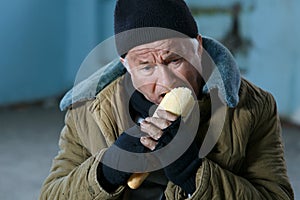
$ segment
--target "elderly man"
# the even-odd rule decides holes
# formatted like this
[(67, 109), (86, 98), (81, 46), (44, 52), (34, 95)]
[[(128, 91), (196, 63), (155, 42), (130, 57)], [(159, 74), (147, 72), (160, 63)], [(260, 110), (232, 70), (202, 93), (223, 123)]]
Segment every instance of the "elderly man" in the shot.
[[(280, 124), (274, 99), (271, 95), (242, 78), (230, 53), (224, 46), (212, 39), (200, 36), (195, 21), (183, 0), (118, 0), (115, 9), (115, 41), (122, 65), (112, 63), (106, 75), (99, 81), (95, 98), (86, 101), (74, 102), (69, 106), (59, 143), (61, 149), (53, 162), (50, 174), (45, 181), (39, 199), (147, 199), (151, 200), (172, 199), (293, 199), (293, 192), (287, 176), (281, 139)], [(179, 87), (189, 88), (197, 103), (186, 118), (159, 108), (153, 117), (154, 105), (158, 105), (171, 90)], [(131, 190), (127, 185), (127, 180), (136, 172), (151, 172), (139, 188)], [(206, 140), (208, 134), (213, 136), (211, 141)]]

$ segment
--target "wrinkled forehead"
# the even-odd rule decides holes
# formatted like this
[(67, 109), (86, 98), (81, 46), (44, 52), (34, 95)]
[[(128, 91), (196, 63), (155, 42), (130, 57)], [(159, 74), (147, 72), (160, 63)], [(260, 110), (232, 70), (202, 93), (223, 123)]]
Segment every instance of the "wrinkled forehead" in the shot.
[(137, 46), (128, 51), (127, 57), (130, 58), (143, 57), (147, 57), (147, 55), (157, 55), (161, 56), (173, 54), (178, 55), (182, 57), (188, 57), (193, 54), (196, 53), (199, 46), (197, 39), (189, 38), (169, 38), (171, 39), (166, 39), (153, 42)]

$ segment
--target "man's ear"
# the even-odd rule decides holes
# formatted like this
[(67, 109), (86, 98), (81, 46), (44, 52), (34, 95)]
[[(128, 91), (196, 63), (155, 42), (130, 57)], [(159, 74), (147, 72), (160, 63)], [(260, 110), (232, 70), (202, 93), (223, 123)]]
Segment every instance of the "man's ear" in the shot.
[(120, 61), (127, 70), (128, 72), (128, 68), (126, 67), (128, 67), (126, 63), (127, 61), (124, 59), (126, 58), (120, 57)]
[(199, 44), (199, 46), (198, 51), (201, 56), (203, 51), (202, 41), (202, 37), (199, 33), (196, 38)]
[(124, 66), (125, 68), (125, 59), (121, 57), (120, 56), (120, 61)]
[(127, 73), (128, 71), (130, 75), (131, 74), (129, 69), (128, 68), (128, 64), (127, 66), (125, 58), (121, 57), (120, 56), (120, 61), (126, 69), (127, 71)]

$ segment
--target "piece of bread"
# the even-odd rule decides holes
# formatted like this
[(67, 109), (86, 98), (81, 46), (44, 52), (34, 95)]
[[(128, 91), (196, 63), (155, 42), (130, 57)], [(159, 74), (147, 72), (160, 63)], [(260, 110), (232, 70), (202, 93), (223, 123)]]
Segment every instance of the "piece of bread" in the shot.
[(147, 172), (144, 172), (146, 173), (135, 173), (131, 175), (127, 182), (127, 185), (132, 189), (137, 189), (143, 182), (148, 176), (151, 173)]
[[(169, 93), (167, 93), (159, 105), (157, 109), (162, 109), (172, 113), (178, 116), (187, 117), (190, 113), (194, 105), (195, 101), (192, 95), (192, 94), (191, 90), (185, 87), (180, 87), (172, 89)], [(158, 117), (156, 113), (156, 111), (153, 116)]]
[[(180, 87), (172, 89), (169, 93), (168, 92), (165, 96), (154, 113), (153, 115), (154, 117), (158, 117), (157, 113), (155, 112), (159, 109), (162, 109), (172, 113), (178, 116), (182, 116), (183, 118), (188, 117), (191, 112), (191, 111), (194, 106), (195, 101), (192, 95), (192, 94), (191, 90), (185, 87)], [(136, 173), (131, 175), (131, 176), (127, 182), (128, 186), (132, 189), (137, 189), (147, 177), (150, 173)]]

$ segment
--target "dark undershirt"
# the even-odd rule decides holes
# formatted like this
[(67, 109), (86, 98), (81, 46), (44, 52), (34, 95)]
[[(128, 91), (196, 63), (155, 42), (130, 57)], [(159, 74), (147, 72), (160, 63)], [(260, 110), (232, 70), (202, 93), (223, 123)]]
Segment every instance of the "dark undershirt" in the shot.
[[(135, 190), (128, 190), (124, 195), (124, 199), (131, 199), (152, 200), (165, 200), (164, 192), (166, 188), (168, 181), (162, 169), (150, 173), (150, 174), (147, 178), (139, 188)], [(147, 117), (152, 115), (157, 106), (153, 103), (149, 101), (139, 92), (135, 91), (132, 95), (129, 102), (129, 109), (130, 115), (133, 121), (138, 125), (138, 119), (142, 118), (143, 120)]]

